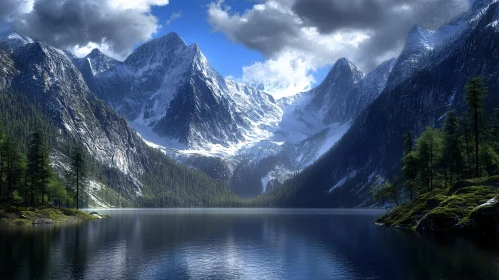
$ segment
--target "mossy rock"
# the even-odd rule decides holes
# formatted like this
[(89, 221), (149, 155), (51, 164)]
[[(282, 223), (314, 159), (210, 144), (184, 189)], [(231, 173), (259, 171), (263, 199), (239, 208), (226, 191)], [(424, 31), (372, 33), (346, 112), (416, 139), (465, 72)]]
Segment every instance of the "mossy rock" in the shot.
[(455, 184), (449, 189), (449, 194), (454, 193), (459, 190), (465, 188), (475, 186), (488, 186), (492, 187), (499, 188), (499, 175), (497, 176), (485, 177), (470, 179), (460, 181)]
[(485, 204), (475, 208), (470, 214), (470, 218), (474, 223), (474, 227), (479, 231), (485, 234), (494, 234), (499, 233), (499, 196), (490, 200)]
[(62, 208), (61, 211), (64, 215), (71, 216), (76, 216), (79, 212), (78, 210), (74, 209), (66, 208)]
[(498, 188), (499, 176), (494, 177), (480, 178), (469, 180), (461, 181), (451, 188), (447, 189), (438, 189), (433, 192), (422, 195), (417, 198), (412, 202), (405, 203), (377, 220), (376, 222), (395, 228), (410, 228), (422, 232), (445, 232), (479, 234), (499, 233), (499, 186)]
[(423, 219), (417, 224), (416, 230), (420, 232), (445, 232), (452, 231), (460, 221), (460, 217), (454, 213), (440, 212), (435, 212), (433, 213), (429, 213), (423, 217)]
[(426, 203), (426, 208), (431, 210), (439, 206), (440, 206), (441, 200), (437, 198), (430, 198), (432, 199), (428, 199)]

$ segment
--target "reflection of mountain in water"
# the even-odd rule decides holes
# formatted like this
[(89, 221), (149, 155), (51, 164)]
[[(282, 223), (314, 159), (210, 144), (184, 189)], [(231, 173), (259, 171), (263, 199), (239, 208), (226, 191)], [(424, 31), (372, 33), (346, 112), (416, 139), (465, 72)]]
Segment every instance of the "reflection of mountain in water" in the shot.
[(452, 240), (442, 243), (437, 239), (428, 239), (416, 234), (392, 230), (375, 226), (372, 222), (380, 212), (357, 210), (306, 211), (300, 210), (215, 210), (141, 210), (111, 211), (112, 219), (92, 222), (75, 226), (57, 227), (36, 231), (0, 232), (0, 279), (18, 278), (95, 279), (104, 274), (111, 279), (208, 279), (363, 279), (367, 278), (388, 279), (428, 279), (439, 277), (451, 279), (465, 277), (484, 278), (496, 272), (495, 262), (499, 259), (499, 254), (485, 251), (472, 242), (461, 239)]

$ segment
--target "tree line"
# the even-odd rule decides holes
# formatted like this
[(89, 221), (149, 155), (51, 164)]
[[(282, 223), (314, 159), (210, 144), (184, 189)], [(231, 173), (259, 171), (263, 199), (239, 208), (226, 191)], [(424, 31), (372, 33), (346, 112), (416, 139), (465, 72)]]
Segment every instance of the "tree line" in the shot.
[[(82, 147), (81, 152), (81, 160), (84, 164), (79, 167), (75, 166), (74, 155), (81, 142), (78, 138), (68, 134), (52, 121), (50, 112), (46, 111), (34, 101), (29, 100), (24, 94), (0, 92), (0, 103), (1, 121), (5, 126), (3, 136), (17, 141), (11, 141), (18, 153), (27, 161), (34, 132), (40, 132), (45, 146), (49, 148), (52, 161), (51, 177), (47, 182), (44, 189), (44, 203), (54, 203), (54, 197), (52, 193), (52, 185), (57, 183), (61, 186), (56, 188), (62, 198), (57, 200), (55, 204), (64, 207), (76, 207), (76, 193), (78, 188), (78, 208), (88, 206), (88, 191), (82, 191), (88, 184), (89, 177), (93, 181), (100, 183), (100, 188), (92, 189), (91, 193), (110, 205), (117, 207), (234, 207), (239, 206), (243, 203), (231, 190), (227, 184), (213, 179), (200, 171), (178, 164), (156, 149), (144, 146), (144, 173), (137, 179), (143, 184), (138, 195), (135, 181), (123, 175), (118, 169), (108, 166), (92, 156)], [(25, 197), (22, 186), (14, 188), (16, 194), (22, 198), (16, 205), (23, 206)], [(70, 171), (77, 168), (88, 176), (78, 177), (78, 184)], [(34, 195), (28, 194), (28, 206), (31, 206), (31, 197), (38, 197), (34, 204), (41, 205), (41, 192)], [(6, 205), (9, 200), (6, 195), (7, 187), (3, 186), (1, 200)]]
[(51, 166), (50, 157), (50, 150), (44, 133), (40, 130), (35, 131), (31, 136), (28, 146), (28, 150), (26, 154), (21, 152), (15, 147), (14, 140), (6, 136), (3, 126), (0, 120), (0, 202), (5, 205), (23, 206), (27, 209), (29, 207), (37, 207), (50, 205), (79, 208), (81, 195), (80, 195), (85, 185), (86, 168), (84, 157), (84, 152), (81, 146), (74, 148), (71, 158), (71, 162), (67, 169), (65, 180), (61, 180), (54, 172)]
[(497, 175), (499, 174), (499, 107), (490, 115), (486, 114), (483, 104), (487, 91), (484, 81), (481, 77), (475, 77), (469, 81), (465, 87), (465, 100), (468, 108), (467, 113), (460, 116), (454, 111), (448, 111), (442, 128), (426, 127), (419, 137), (415, 138), (413, 133), (409, 131), (404, 134), (404, 147), (403, 151), (401, 177), (395, 179), (391, 182), (379, 179), (375, 180), (372, 190), (373, 199), (386, 205), (398, 205), (403, 198), (413, 200), (419, 195), (431, 192), (437, 189), (445, 189), (450, 187), (460, 180)]

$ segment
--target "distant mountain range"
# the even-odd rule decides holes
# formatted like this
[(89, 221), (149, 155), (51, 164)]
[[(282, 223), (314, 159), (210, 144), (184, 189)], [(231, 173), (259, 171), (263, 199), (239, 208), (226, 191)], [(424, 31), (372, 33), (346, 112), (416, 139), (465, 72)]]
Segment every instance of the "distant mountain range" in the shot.
[[(151, 41), (139, 47), (123, 61), (117, 61), (96, 49), (83, 58), (16, 34), (11, 34), (0, 40), (0, 89), (21, 92), (49, 111), (52, 118), (66, 133), (81, 138), (89, 152), (102, 163), (117, 170), (131, 183), (127, 190), (129, 199), (139, 201), (146, 187), (141, 179), (147, 171), (149, 146), (160, 150), (176, 162), (202, 171), (218, 181), (227, 183), (237, 195), (250, 198), (275, 189), (304, 198), (294, 203), (284, 199), (279, 202), (284, 205), (317, 206), (360, 206), (367, 200), (367, 187), (375, 176), (393, 177), (399, 168), (403, 133), (409, 129), (419, 133), (425, 126), (441, 124), (443, 114), (451, 108), (462, 109), (464, 83), (472, 76), (485, 76), (489, 86), (489, 106), (496, 106), (495, 90), (497, 82), (497, 3), (490, 1), (475, 1), (472, 10), (454, 22), (432, 32), (416, 25), (411, 31), (404, 49), (398, 58), (386, 61), (367, 75), (345, 58), (338, 60), (322, 83), (312, 90), (277, 100), (264, 91), (224, 78), (211, 67), (197, 44), (188, 46), (175, 32)], [(303, 173), (289, 182), (282, 186), (286, 179), (305, 169)]]
[(486, 109), (490, 111), (499, 106), (499, 3), (495, 1), (475, 1), (472, 9), (457, 20), (434, 31), (430, 31), (418, 26), (414, 27), (410, 33), (404, 49), (398, 58), (387, 82), (387, 86), (378, 97), (363, 110), (352, 124), (349, 130), (335, 146), (313, 165), (282, 187), (284, 194), (277, 204), (307, 207), (366, 207), (370, 200), (369, 189), (376, 177), (391, 179), (400, 174), (403, 140), (404, 133), (411, 130), (417, 135), (427, 126), (441, 126), (448, 111), (453, 109), (459, 113), (465, 113), (464, 86), (472, 77), (482, 76), (487, 84), (488, 90)]
[(263, 91), (224, 78), (211, 67), (197, 44), (187, 46), (177, 34), (172, 33), (149, 42), (138, 48), (123, 62), (114, 60), (96, 49), (84, 58), (71, 57), (90, 89), (125, 118), (150, 146), (159, 147), (179, 162), (202, 170), (215, 178), (229, 182), (235, 192), (246, 197), (256, 196), (266, 190), (280, 185), (291, 174), (309, 165), (331, 147), (341, 137), (357, 114), (383, 90), (395, 60), (388, 61), (366, 77), (358, 68), (346, 59), (339, 59), (323, 83), (314, 90), (278, 101)]

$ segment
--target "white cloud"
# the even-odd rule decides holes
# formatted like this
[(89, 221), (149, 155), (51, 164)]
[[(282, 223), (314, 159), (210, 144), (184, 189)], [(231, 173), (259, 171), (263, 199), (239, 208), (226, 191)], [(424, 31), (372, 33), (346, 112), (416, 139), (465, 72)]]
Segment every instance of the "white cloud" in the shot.
[(107, 54), (119, 59), (124, 59), (138, 43), (147, 41), (156, 33), (161, 26), (158, 19), (150, 13), (153, 6), (163, 6), (169, 4), (169, 0), (29, 0), (1, 0), (0, 5), (0, 24), (11, 26), (16, 32), (45, 42), (56, 47), (73, 51), (78, 55), (84, 55), (88, 50), (97, 47)]
[(264, 62), (257, 62), (249, 66), (243, 67), (243, 73), (242, 82), (257, 86), (261, 86), (276, 98), (290, 96), (299, 92), (310, 89), (315, 80), (312, 74), (316, 69), (313, 65), (313, 63), (303, 56), (292, 52), (285, 51), (274, 59), (272, 58)]
[(138, 11), (143, 13), (146, 12), (150, 12), (151, 6), (164, 6), (169, 4), (169, 0), (109, 0), (112, 8), (116, 9), (127, 10), (133, 10)]
[(320, 34), (315, 27), (305, 26), (299, 17), (291, 11), (292, 1), (268, 1), (263, 4), (257, 4), (252, 9), (240, 14), (231, 12), (230, 8), (221, 1), (210, 4), (208, 9), (209, 21), (214, 30), (225, 33), (229, 39), (235, 42), (244, 44), (248, 47), (262, 52), (268, 59), (264, 62), (257, 62), (251, 65), (243, 67), (243, 76), (241, 80), (246, 83), (262, 86), (276, 97), (288, 96), (309, 89), (315, 81), (313, 73), (320, 67), (333, 64), (339, 58), (350, 55), (361, 43), (369, 38), (369, 32), (363, 32), (355, 30), (339, 32), (327, 35)]
[(470, 8), (468, 0), (300, 0), (264, 0), (242, 13), (235, 12), (222, 0), (208, 4), (208, 20), (215, 32), (222, 32), (230, 40), (262, 53), (266, 57), (266, 62), (257, 62), (243, 68), (243, 77), (239, 78), (244, 82), (263, 85), (273, 90), (277, 89), (276, 96), (288, 95), (308, 89), (314, 82), (314, 72), (321, 67), (334, 64), (339, 58), (346, 57), (367, 72), (385, 60), (396, 56), (402, 48), (409, 29), (415, 24), (428, 23), (428, 28), (438, 26)]

